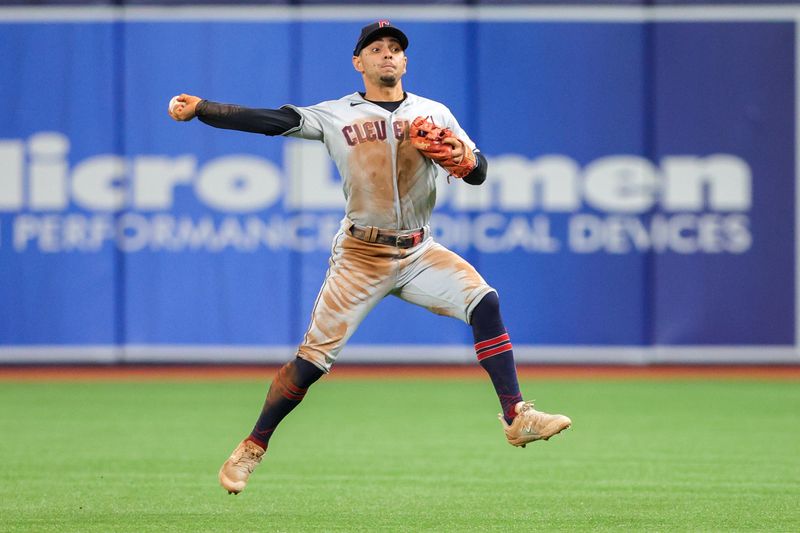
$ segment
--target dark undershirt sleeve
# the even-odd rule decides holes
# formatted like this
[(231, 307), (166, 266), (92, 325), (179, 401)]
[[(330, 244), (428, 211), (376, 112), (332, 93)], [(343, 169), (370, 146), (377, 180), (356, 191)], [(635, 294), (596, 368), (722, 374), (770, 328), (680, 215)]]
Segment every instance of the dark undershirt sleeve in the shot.
[(206, 100), (201, 100), (196, 107), (196, 116), (203, 122), (214, 127), (262, 134), (272, 136), (281, 135), (299, 126), (301, 121), (301, 116), (291, 108), (271, 109), (257, 109), (244, 107), (236, 105), (219, 103)]
[(480, 185), (485, 182), (488, 168), (488, 162), (481, 152), (477, 151), (475, 152), (476, 158), (476, 167), (466, 176), (462, 179), (467, 183), (473, 185)]

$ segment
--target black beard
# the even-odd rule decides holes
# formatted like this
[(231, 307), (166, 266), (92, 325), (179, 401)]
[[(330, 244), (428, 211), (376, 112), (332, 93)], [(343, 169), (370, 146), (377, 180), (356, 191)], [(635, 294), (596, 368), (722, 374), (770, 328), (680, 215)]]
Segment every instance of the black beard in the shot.
[(393, 75), (386, 75), (380, 77), (380, 80), (384, 86), (391, 87), (392, 87), (396, 86), (399, 80), (398, 80), (397, 76)]

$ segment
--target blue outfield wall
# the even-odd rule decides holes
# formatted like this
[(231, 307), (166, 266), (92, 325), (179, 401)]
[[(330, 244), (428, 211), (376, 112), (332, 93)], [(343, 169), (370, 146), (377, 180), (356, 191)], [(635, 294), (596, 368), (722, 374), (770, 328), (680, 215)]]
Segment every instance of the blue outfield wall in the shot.
[[(521, 361), (797, 361), (795, 308), (796, 26), (793, 20), (625, 18), (546, 20), (494, 17), (425, 20), (409, 15), (392, 20), (410, 36), (409, 69), (403, 88), (446, 103), (490, 160), (488, 183), (479, 188), (441, 178), (433, 226), (439, 240), (470, 260), (500, 293), (505, 319)], [(343, 213), (340, 182), (322, 144), (219, 130), (198, 123), (178, 124), (166, 117), (167, 100), (179, 92), (256, 107), (277, 107), (285, 102), (308, 105), (362, 89), (350, 62), (353, 43), (365, 19), (320, 19), (277, 15), (235, 20), (125, 17), (117, 11), (91, 20), (10, 19), (0, 10), (0, 277), (0, 361), (81, 360), (284, 360), (302, 336), (327, 264), (330, 239)], [(341, 360), (470, 360), (471, 332), (465, 325), (388, 298), (367, 318)]]

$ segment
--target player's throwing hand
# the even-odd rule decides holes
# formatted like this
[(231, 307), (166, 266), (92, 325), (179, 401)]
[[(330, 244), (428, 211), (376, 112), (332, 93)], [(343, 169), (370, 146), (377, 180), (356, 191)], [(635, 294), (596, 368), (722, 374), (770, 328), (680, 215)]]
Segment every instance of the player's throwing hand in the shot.
[(201, 98), (186, 94), (181, 94), (174, 97), (170, 100), (168, 108), (168, 113), (170, 117), (177, 121), (191, 121), (196, 115), (196, 111), (195, 111), (197, 103), (201, 101)]

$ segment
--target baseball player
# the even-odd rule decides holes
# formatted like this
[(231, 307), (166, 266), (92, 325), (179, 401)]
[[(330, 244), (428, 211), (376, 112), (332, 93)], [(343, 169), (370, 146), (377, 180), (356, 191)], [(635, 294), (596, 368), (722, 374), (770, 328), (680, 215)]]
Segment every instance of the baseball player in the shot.
[(488, 163), (445, 105), (404, 91), (401, 80), (406, 71), (408, 38), (400, 29), (383, 20), (364, 26), (355, 45), (351, 64), (363, 77), (364, 91), (307, 107), (285, 105), (279, 109), (254, 109), (214, 102), (182, 93), (168, 112), (177, 121), (188, 121), (196, 117), (210, 126), (271, 135), (283, 135), (324, 142), (342, 177), (347, 209), (339, 230), (333, 239), (329, 267), (313, 308), (310, 323), (294, 359), (280, 369), (270, 385), (263, 409), (250, 435), (240, 443), (219, 470), (220, 484), (235, 495), (244, 489), (250, 475), (262, 459), (274, 430), (285, 416), (302, 401), (309, 387), (331, 368), (345, 344), (369, 311), (382, 299), (390, 294), (439, 314), (459, 319), (472, 326), (477, 359), (489, 375), (501, 403), (500, 419), (508, 442), (516, 447), (553, 436), (572, 425), (569, 417), (538, 412), (520, 393), (510, 338), (503, 324), (497, 293), (468, 262), (432, 239), (428, 222), (435, 203), (437, 167), (473, 186), (485, 181)]

